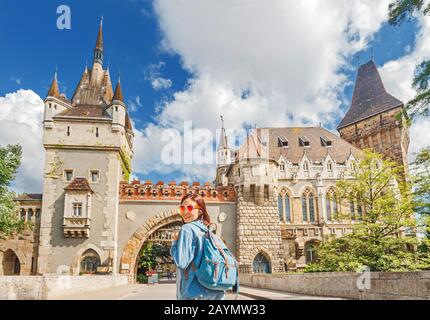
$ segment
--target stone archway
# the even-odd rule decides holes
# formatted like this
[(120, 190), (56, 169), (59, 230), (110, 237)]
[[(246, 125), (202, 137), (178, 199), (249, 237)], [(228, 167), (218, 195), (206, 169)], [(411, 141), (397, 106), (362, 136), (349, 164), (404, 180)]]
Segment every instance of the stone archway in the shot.
[(3, 275), (20, 275), (21, 271), (21, 263), (17, 255), (13, 250), (10, 249), (5, 252), (4, 251), (2, 264), (3, 270)]
[(161, 214), (154, 216), (147, 220), (144, 224), (139, 227), (128, 241), (123, 251), (120, 262), (120, 274), (128, 274), (130, 282), (135, 282), (135, 276), (137, 272), (137, 262), (139, 253), (146, 240), (155, 232), (160, 228), (175, 222), (179, 222), (183, 220), (180, 215), (174, 210), (170, 212), (165, 212)]

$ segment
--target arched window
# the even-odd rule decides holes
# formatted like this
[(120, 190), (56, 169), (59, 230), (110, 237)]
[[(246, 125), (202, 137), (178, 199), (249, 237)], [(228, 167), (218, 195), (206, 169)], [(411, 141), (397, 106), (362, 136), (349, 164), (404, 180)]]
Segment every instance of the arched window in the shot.
[(283, 221), (283, 198), (280, 194), (278, 197), (278, 204), (279, 220), (282, 221)]
[(361, 220), (362, 220), (363, 216), (363, 214), (362, 205), (358, 204), (357, 207), (358, 215), (358, 219)]
[(254, 259), (253, 264), (253, 272), (256, 273), (271, 273), (270, 267), (270, 263), (269, 261), (263, 253), (259, 252)]
[(350, 201), (350, 206), (351, 220), (355, 220), (356, 219), (355, 214), (355, 205), (354, 201)]
[(302, 196), (302, 210), (303, 222), (307, 222), (307, 221), (311, 222), (315, 222), (316, 219), (315, 204), (316, 199), (313, 194), (309, 189), (306, 189)]
[(316, 249), (316, 245), (313, 243), (309, 243), (305, 246), (306, 264), (309, 264), (315, 262), (317, 258)]
[(327, 170), (330, 172), (334, 171), (333, 170), (333, 165), (332, 161), (328, 161), (327, 166)]
[(285, 201), (285, 210), (286, 222), (291, 222), (291, 211), (290, 202), (290, 198), (288, 194), (286, 194), (284, 199)]
[(326, 196), (326, 210), (327, 220), (330, 221), (337, 218), (338, 214), (338, 207), (336, 194), (334, 188), (330, 188), (327, 193)]
[(87, 274), (94, 274), (97, 272), (97, 268), (99, 267), (101, 263), (100, 260), (100, 256), (94, 250), (90, 249), (89, 248), (82, 256), (82, 258), (80, 264), (80, 272)]
[(280, 221), (291, 222), (291, 213), (290, 198), (286, 190), (282, 189), (279, 194), (278, 197), (278, 207), (279, 217)]
[(309, 165), (308, 161), (305, 161), (303, 165), (303, 170), (306, 172), (310, 171), (309, 170)]

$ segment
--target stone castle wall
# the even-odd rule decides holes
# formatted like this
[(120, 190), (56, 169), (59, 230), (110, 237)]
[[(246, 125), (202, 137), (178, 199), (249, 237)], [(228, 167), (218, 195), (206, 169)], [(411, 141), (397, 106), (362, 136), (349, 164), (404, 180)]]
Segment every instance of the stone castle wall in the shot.
[(407, 154), (409, 143), (408, 129), (403, 120), (397, 119), (403, 108), (398, 107), (374, 116), (343, 128), (339, 129), (341, 138), (349, 142), (355, 146), (361, 149), (369, 148), (386, 156), (402, 165), (407, 165)]

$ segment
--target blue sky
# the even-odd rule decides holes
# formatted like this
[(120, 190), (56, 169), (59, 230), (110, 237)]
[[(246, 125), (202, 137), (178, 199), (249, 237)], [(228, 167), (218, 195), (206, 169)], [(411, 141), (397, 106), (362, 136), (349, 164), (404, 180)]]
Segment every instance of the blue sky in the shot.
[[(136, 176), (155, 180), (190, 179), (203, 181), (211, 179), (206, 167), (189, 170), (182, 167), (152, 166), (156, 158), (144, 154), (159, 151), (150, 141), (157, 140), (150, 133), (183, 119), (180, 108), (188, 111), (195, 124), (212, 129), (219, 127), (219, 113), (227, 114), (226, 123), (234, 127), (255, 123), (266, 126), (277, 123), (278, 119), (260, 116), (285, 103), (285, 125), (301, 123), (315, 125), (320, 122), (331, 131), (336, 127), (351, 98), (359, 58), (362, 64), (369, 60), (373, 49), (375, 61), (394, 89), (397, 82), (389, 77), (390, 62), (401, 62), (404, 57), (414, 53), (420, 25), (417, 19), (400, 27), (387, 26), (385, 4), (379, 8), (372, 8), (372, 2), (366, 7), (367, 1), (358, 2), (359, 10), (339, 8), (340, 15), (345, 10), (352, 21), (345, 20), (343, 27), (328, 17), (332, 8), (327, 8), (327, 23), (340, 30), (318, 47), (312, 33), (318, 34), (320, 26), (300, 22), (282, 25), (282, 21), (297, 8), (285, 7), (285, 17), (264, 20), (264, 11), (247, 4), (259, 5), (253, 1), (218, 1), (213, 8), (195, 0), (186, 1), (146, 0), (39, 1), (21, 0), (8, 1), (2, 0), (0, 14), (0, 98), (24, 88), (44, 99), (57, 65), (59, 74), (60, 89), (71, 97), (88, 59), (90, 67), (100, 18), (104, 16), (105, 63), (109, 62), (112, 80), (116, 83), (117, 75), (121, 72), (121, 84), (137, 131), (141, 133), (135, 142), (145, 146), (138, 151)], [(307, 30), (302, 45), (308, 61), (303, 61), (304, 68), (311, 61), (328, 61), (331, 70), (316, 71), (315, 77), (310, 73), (308, 78), (316, 78), (326, 71), (328, 75), (303, 94), (293, 98), (287, 94), (290, 82), (295, 76), (276, 75), (277, 66), (270, 65), (270, 61), (281, 61), (278, 56), (271, 57), (269, 51), (263, 51), (258, 58), (260, 48), (250, 44), (256, 41), (263, 44), (267, 38), (275, 37), (267, 43), (280, 51), (299, 52), (303, 48), (292, 48), (297, 42), (288, 38), (291, 33), (282, 30), (295, 27)], [(72, 30), (59, 30), (56, 26), (58, 5), (67, 4), (71, 8)], [(314, 110), (294, 106), (302, 96), (319, 106)], [(342, 61), (336, 61), (329, 54), (321, 55), (326, 46), (332, 46)], [(193, 107), (193, 100), (214, 117), (208, 120)], [(326, 92), (325, 101), (320, 106), (315, 92)], [(250, 98), (240, 99), (240, 91), (250, 90)], [(165, 87), (154, 89), (154, 80), (164, 81)], [(229, 16), (236, 8), (233, 3), (241, 6), (239, 15)], [(357, 13), (362, 6), (370, 13), (363, 15)], [(284, 5), (282, 1), (273, 0), (273, 7)], [(220, 103), (213, 102), (214, 97), (225, 96)], [(248, 22), (254, 20), (262, 26), (257, 28)], [(324, 18), (325, 7), (317, 12)], [(246, 108), (248, 103), (250, 112), (234, 108)], [(392, 92), (396, 96), (403, 98), (404, 94)], [(296, 64), (284, 70), (295, 70)], [(249, 44), (248, 50), (237, 52)], [(11, 141), (0, 139), (0, 144)], [(269, 16), (278, 14), (269, 10)], [(293, 56), (285, 56), (285, 62)], [(224, 100), (235, 100), (232, 104)], [(218, 91), (210, 92), (208, 87)], [(361, 26), (368, 23), (370, 28)], [(273, 36), (279, 31), (280, 37)], [(313, 14), (301, 11), (304, 15)]]

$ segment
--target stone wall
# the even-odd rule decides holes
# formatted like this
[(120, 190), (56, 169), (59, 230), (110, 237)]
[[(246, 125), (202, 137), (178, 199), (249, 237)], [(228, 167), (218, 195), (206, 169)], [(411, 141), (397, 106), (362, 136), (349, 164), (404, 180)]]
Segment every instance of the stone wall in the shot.
[(296, 274), (271, 275), (253, 274), (255, 275), (243, 274), (240, 275), (240, 284), (252, 287), (277, 290), (300, 294), (331, 297), (338, 297), (350, 299), (372, 300), (387, 299), (391, 300), (398, 299), (430, 299), (430, 271), (423, 272), (392, 272), (382, 273), (374, 272), (370, 273), (370, 288), (360, 290), (356, 283), (360, 281), (359, 277), (363, 275), (359, 273), (318, 273)]
[(258, 253), (262, 253), (270, 263), (271, 272), (283, 272), (285, 269), (284, 265), (283, 252), (278, 210), (275, 201), (269, 201), (262, 205), (258, 205), (253, 202), (247, 202), (240, 199), (238, 205), (238, 218), (237, 223), (238, 231), (237, 236), (238, 258), (240, 267), (243, 272), (252, 272), (253, 260)]
[(127, 276), (2, 276), (0, 279), (0, 300), (36, 300), (57, 299), (61, 297), (81, 292), (100, 290), (129, 284)]
[(398, 120), (397, 118), (402, 109), (399, 107), (374, 116), (343, 128), (339, 130), (341, 137), (355, 146), (361, 149), (369, 148), (386, 156), (402, 165), (407, 165), (407, 155), (409, 143), (409, 136), (407, 127), (402, 120)]

